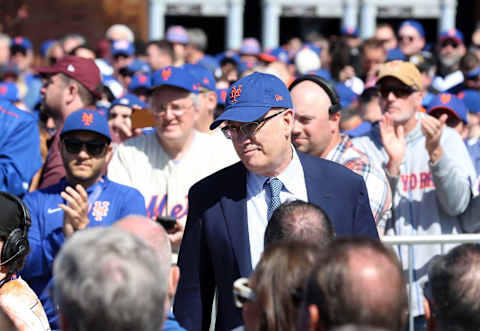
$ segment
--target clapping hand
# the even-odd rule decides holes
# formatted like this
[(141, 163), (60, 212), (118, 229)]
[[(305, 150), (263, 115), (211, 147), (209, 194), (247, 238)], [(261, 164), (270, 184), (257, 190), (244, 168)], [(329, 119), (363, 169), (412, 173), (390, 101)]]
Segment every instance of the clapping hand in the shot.
[(63, 230), (65, 237), (69, 237), (78, 230), (84, 229), (89, 223), (88, 214), (88, 195), (82, 185), (76, 184), (75, 189), (71, 187), (66, 187), (65, 191), (60, 194), (63, 199), (67, 201), (67, 204), (61, 204), (57, 205), (64, 211)]
[(389, 173), (393, 176), (399, 175), (399, 168), (405, 155), (406, 151), (406, 143), (404, 129), (403, 125), (399, 125), (395, 128), (391, 114), (385, 113), (379, 124), (380, 132), (382, 143), (386, 152), (389, 157), (389, 161), (387, 165), (387, 169)]

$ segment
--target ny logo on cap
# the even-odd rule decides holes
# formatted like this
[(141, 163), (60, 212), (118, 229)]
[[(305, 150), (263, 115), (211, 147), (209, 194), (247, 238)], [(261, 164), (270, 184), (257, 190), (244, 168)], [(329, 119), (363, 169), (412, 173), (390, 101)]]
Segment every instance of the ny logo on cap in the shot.
[(144, 75), (140, 75), (138, 78), (139, 82), (142, 83), (146, 83), (147, 79), (148, 78)]
[(243, 85), (238, 85), (238, 87), (234, 86), (232, 86), (230, 94), (230, 98), (231, 102), (235, 103), (239, 100), (236, 99), (239, 98), (241, 94), (242, 86)]
[(5, 95), (7, 92), (7, 86), (0, 86), (0, 94)]
[(68, 65), (66, 70), (70, 72), (75, 72), (75, 69), (73, 65), (71, 64)]
[(276, 102), (278, 102), (284, 99), (283, 98), (281, 95), (275, 94), (275, 97), (274, 95)]
[(166, 81), (170, 78), (171, 74), (171, 68), (167, 68), (169, 69), (163, 69), (161, 73), (163, 80)]
[(89, 126), (92, 122), (93, 124), (93, 115), (92, 113), (88, 114), (89, 113), (83, 113), (81, 120), (82, 120), (82, 122), (86, 125), (84, 126)]
[(442, 93), (440, 96), (440, 100), (443, 104), (447, 104), (451, 99), (451, 95), (449, 94)]
[(220, 94), (221, 99), (222, 101), (226, 101), (227, 91), (223, 90), (222, 90)]
[(205, 84), (209, 84), (209, 79), (206, 77), (203, 78), (203, 83)]

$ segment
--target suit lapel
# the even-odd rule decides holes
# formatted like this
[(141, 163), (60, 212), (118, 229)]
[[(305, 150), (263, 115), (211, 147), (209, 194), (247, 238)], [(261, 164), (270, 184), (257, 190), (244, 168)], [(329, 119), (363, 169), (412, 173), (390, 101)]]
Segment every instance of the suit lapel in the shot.
[(246, 204), (247, 198), (246, 187), (247, 169), (240, 163), (233, 174), (232, 183), (233, 184), (228, 187), (232, 189), (222, 198), (221, 203), (227, 227), (234, 253), (238, 263), (240, 274), (243, 278), (249, 276), (252, 270), (247, 217), (247, 208)]

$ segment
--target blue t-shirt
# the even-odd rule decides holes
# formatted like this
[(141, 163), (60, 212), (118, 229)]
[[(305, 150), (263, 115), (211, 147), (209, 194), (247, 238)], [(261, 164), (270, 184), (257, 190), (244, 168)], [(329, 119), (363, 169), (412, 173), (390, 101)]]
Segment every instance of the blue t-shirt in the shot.
[[(64, 177), (59, 183), (26, 195), (24, 201), (31, 214), (32, 225), (29, 230), (28, 238), (30, 245), (30, 251), (24, 268), (21, 272), (22, 278), (27, 281), (36, 294), (40, 295), (52, 276), (53, 260), (65, 239), (63, 232), (63, 212), (57, 205), (67, 202), (59, 195), (69, 185)], [(145, 202), (143, 197), (139, 191), (133, 188), (113, 182), (104, 176), (86, 190), (89, 197), (89, 211), (88, 215), (90, 222), (87, 227), (111, 225), (118, 220), (129, 215), (146, 215)]]

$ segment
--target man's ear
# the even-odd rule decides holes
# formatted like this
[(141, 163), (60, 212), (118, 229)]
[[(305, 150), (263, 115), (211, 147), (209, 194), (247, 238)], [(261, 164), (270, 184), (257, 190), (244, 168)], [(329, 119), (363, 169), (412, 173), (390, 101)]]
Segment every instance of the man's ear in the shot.
[(72, 83), (71, 83), (66, 87), (67, 91), (66, 102), (69, 104), (74, 101), (78, 94), (78, 87), (76, 84)]
[(429, 301), (425, 298), (423, 300), (423, 305), (425, 316), (427, 328), (427, 331), (434, 331), (435, 329), (435, 323), (433, 315), (431, 310), (431, 306)]

